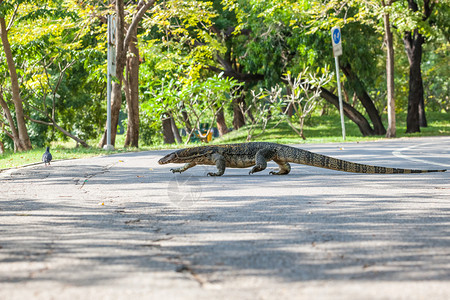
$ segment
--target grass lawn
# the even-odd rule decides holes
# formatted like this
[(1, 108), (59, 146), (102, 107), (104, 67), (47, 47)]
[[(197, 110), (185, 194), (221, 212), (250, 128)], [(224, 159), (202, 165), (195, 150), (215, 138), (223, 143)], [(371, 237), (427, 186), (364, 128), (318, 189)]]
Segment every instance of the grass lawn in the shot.
[[(268, 130), (253, 141), (267, 141), (287, 144), (318, 143), (342, 142), (342, 133), (339, 116), (334, 115), (332, 116), (313, 116), (307, 122), (304, 129), (305, 141), (300, 137), (285, 123), (278, 125), (276, 128)], [(406, 114), (401, 114), (397, 116), (397, 138), (408, 137), (441, 136), (450, 136), (450, 115), (446, 113), (435, 113), (431, 112), (427, 114), (428, 122), (428, 127), (422, 128), (420, 133), (406, 134)], [(362, 137), (357, 125), (346, 118), (345, 122), (346, 132), (346, 142), (369, 141), (384, 139), (384, 136), (374, 136)], [(231, 132), (220, 139), (215, 140), (214, 143), (234, 143), (246, 141), (247, 131), (245, 127), (239, 130)], [(258, 135), (261, 131), (255, 131), (254, 136)], [(387, 120), (382, 120), (386, 127)]]
[[(50, 150), (54, 160), (83, 158), (96, 156), (105, 155), (122, 151), (133, 151), (130, 149), (126, 150), (122, 149), (108, 152), (93, 146), (88, 149), (81, 147), (76, 147), (75, 142), (69, 141), (67, 142), (59, 142), (51, 143)], [(0, 155), (0, 169), (10, 168), (40, 162), (42, 161), (42, 156), (45, 151), (45, 148), (36, 147), (31, 150), (26, 152), (20, 152), (16, 153), (7, 150), (3, 155)], [(123, 142), (123, 138), (119, 136), (119, 143)]]
[[(286, 124), (280, 124), (275, 128), (268, 130), (263, 134), (253, 141), (268, 141), (286, 144), (317, 143), (342, 142), (342, 139), (339, 116), (314, 116), (309, 119), (305, 127), (304, 132), (307, 140), (303, 140)], [(76, 148), (74, 142), (55, 142), (50, 145), (52, 154), (54, 160), (83, 158), (123, 152), (140, 151), (168, 148), (182, 148), (186, 145), (163, 145), (162, 143), (149, 147), (141, 147), (140, 149), (120, 148), (124, 141), (124, 136), (118, 136), (115, 144), (120, 146), (114, 151), (107, 152), (96, 147), (97, 141), (91, 141), (92, 148), (87, 149), (80, 147)], [(397, 116), (397, 137), (449, 136), (450, 136), (450, 116), (446, 113), (437, 113), (427, 112), (428, 123), (429, 127), (421, 128), (421, 133), (406, 134), (406, 115), (402, 114)], [(0, 170), (40, 162), (46, 148), (35, 148), (29, 152), (14, 153), (8, 150), (2, 155), (0, 155)], [(362, 137), (357, 126), (352, 122), (347, 119), (345, 123), (346, 129), (346, 141), (349, 142), (379, 140), (385, 138), (382, 136)], [(247, 128), (244, 128), (230, 133), (221, 138), (214, 140), (212, 144), (245, 142), (247, 135)], [(254, 136), (260, 132), (256, 131)]]

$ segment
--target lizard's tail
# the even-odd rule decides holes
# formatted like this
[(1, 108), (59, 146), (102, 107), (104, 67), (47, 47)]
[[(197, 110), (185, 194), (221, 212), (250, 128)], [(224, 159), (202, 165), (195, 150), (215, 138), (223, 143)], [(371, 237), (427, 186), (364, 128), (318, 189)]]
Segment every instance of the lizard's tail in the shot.
[(335, 158), (320, 154), (298, 149), (299, 150), (298, 155), (295, 155), (296, 159), (291, 162), (298, 163), (318, 167), (340, 171), (358, 173), (381, 174), (391, 174), (414, 173), (444, 172), (447, 170), (422, 170), (414, 169), (392, 168), (362, 164), (347, 161)]

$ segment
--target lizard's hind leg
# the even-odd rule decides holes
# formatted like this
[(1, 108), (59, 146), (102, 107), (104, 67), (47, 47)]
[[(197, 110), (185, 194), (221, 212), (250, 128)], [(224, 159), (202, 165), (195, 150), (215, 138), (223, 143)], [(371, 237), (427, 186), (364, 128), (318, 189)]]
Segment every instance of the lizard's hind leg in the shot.
[(280, 171), (276, 172), (271, 171), (269, 174), (274, 175), (286, 175), (290, 173), (291, 167), (289, 163), (287, 162), (282, 162), (274, 161), (278, 164), (279, 168), (279, 170)]

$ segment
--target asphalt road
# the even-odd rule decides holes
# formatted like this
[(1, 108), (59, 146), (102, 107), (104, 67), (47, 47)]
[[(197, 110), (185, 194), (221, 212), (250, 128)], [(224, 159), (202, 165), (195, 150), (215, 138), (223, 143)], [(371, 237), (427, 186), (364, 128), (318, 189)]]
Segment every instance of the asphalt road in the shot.
[[(269, 176), (269, 170), (249, 176), (248, 169), (227, 169), (223, 177), (216, 178), (204, 176), (215, 167), (195, 167), (182, 174), (172, 174), (169, 170), (173, 165), (158, 165), (156, 160), (170, 151), (150, 151), (52, 163), (51, 167), (37, 166), (0, 172), (0, 299), (297, 299), (450, 299), (450, 172), (422, 174), (375, 175), (346, 173), (294, 164), (289, 176)], [(384, 166), (433, 169), (450, 168), (450, 137), (406, 139), (364, 143), (301, 145), (304, 149), (353, 161)]]

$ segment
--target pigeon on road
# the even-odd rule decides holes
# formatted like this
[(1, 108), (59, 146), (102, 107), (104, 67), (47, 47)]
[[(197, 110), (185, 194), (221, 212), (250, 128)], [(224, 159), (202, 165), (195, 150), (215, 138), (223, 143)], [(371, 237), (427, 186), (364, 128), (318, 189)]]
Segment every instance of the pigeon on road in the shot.
[(42, 157), (42, 160), (45, 164), (45, 166), (50, 165), (51, 159), (52, 161), (52, 156), (50, 152), (49, 151), (49, 147), (47, 147), (45, 152)]

